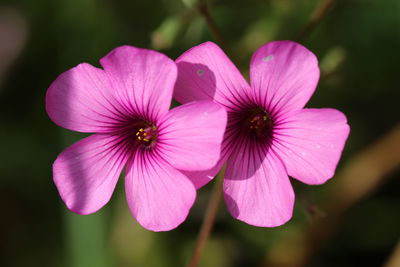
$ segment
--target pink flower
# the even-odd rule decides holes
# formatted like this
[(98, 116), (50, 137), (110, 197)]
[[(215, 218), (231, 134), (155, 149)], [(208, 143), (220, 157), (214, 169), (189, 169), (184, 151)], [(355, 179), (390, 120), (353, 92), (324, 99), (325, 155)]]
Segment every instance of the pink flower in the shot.
[(218, 161), (223, 134), (226, 126), (226, 111), (218, 105), (210, 101), (203, 101), (186, 104), (168, 112), (177, 75), (176, 63), (160, 53), (149, 50), (125, 46), (115, 49), (99, 61), (105, 70), (83, 63), (60, 75), (48, 89), (46, 97), (46, 109), (51, 119), (58, 125), (70, 130), (95, 134), (81, 140), (68, 148), (58, 156), (53, 166), (54, 181), (64, 202), (69, 209), (79, 214), (89, 214), (97, 211), (109, 201), (121, 172), (125, 165), (125, 186), (128, 204), (133, 215), (142, 226), (152, 231), (165, 231), (176, 227), (184, 221), (194, 201), (196, 193), (195, 186), (181, 171), (205, 170), (212, 167)]
[(283, 224), (291, 218), (294, 204), (294, 194), (288, 175), (308, 184), (322, 184), (333, 176), (349, 132), (344, 114), (334, 109), (303, 109), (315, 90), (319, 77), (319, 71), (317, 59), (314, 54), (301, 45), (290, 41), (279, 41), (266, 44), (257, 50), (251, 59), (250, 70), (251, 87), (246, 81), (234, 65), (217, 45), (208, 42), (195, 47), (186, 52), (177, 59), (178, 69), (178, 78), (174, 93), (177, 100), (183, 104), (195, 100), (213, 100), (228, 110), (228, 123), (223, 142), (220, 161), (215, 167), (207, 171), (187, 173), (199, 188), (208, 182), (221, 167), (223, 163), (227, 161), (224, 184), (224, 193), (226, 204), (232, 216), (249, 224), (265, 227), (275, 227)]

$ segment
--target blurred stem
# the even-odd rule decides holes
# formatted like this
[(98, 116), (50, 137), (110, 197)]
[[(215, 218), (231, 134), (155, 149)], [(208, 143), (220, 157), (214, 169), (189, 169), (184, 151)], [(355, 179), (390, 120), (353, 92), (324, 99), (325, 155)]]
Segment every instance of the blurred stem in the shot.
[(206, 22), (215, 40), (222, 48), (222, 49), (226, 50), (226, 47), (222, 36), (216, 24), (211, 16), (209, 12), (209, 9), (207, 3), (201, 3), (196, 6), (197, 11), (202, 15)]
[(300, 32), (295, 39), (296, 40), (300, 42), (304, 41), (312, 32), (315, 28), (322, 20), (324, 17), (330, 10), (335, 1), (336, 0), (323, 0), (314, 10), (312, 15), (309, 21), (303, 28)]
[(395, 247), (394, 250), (387, 261), (383, 266), (386, 267), (393, 267), (400, 266), (400, 240)]
[(222, 188), (225, 170), (225, 164), (220, 174), (215, 178), (214, 185), (210, 201), (209, 202), (206, 211), (196, 243), (194, 248), (193, 253), (188, 265), (190, 267), (197, 267), (199, 263), (202, 253), (207, 242), (209, 238), (214, 225), (217, 213), (219, 209), (222, 196)]

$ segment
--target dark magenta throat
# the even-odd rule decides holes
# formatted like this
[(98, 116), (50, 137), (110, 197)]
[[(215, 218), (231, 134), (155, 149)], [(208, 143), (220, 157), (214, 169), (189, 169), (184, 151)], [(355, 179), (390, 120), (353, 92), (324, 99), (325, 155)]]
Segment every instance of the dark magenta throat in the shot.
[(255, 109), (248, 110), (245, 115), (245, 117), (243, 121), (244, 125), (243, 124), (244, 128), (248, 130), (249, 134), (254, 135), (257, 137), (261, 138), (272, 135), (271, 134), (272, 129), (273, 125), (273, 122), (269, 114), (264, 110), (260, 108), (253, 108)]

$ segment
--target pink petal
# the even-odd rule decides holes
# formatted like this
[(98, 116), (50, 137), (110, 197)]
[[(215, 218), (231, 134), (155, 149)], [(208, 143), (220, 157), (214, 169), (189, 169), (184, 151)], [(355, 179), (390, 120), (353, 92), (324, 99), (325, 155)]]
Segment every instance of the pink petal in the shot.
[(254, 91), (254, 97), (256, 102), (260, 105), (265, 107), (273, 114), (277, 112), (284, 113), (303, 108), (310, 98), (316, 88), (319, 77), (319, 71), (317, 58), (313, 53), (303, 46), (297, 43), (289, 41), (277, 41), (266, 44), (260, 48), (253, 54), (250, 65), (250, 70), (251, 84)]
[(217, 45), (211, 42), (206, 42), (190, 49), (180, 56), (176, 61), (178, 68), (178, 77), (174, 92), (174, 97), (181, 103), (187, 103), (196, 100), (213, 100), (231, 109), (235, 109), (236, 107), (248, 102), (247, 94), (250, 90), (249, 85), (232, 62)]
[(127, 46), (123, 46), (115, 49), (99, 61), (110, 77), (116, 97), (127, 110), (131, 113), (139, 115), (153, 121), (167, 112), (170, 106), (171, 102), (173, 87), (175, 83), (177, 74), (176, 64), (170, 59), (164, 55), (155, 51)]
[(53, 173), (54, 181), (63, 200), (69, 209), (79, 214), (89, 214), (95, 212), (105, 205), (109, 200), (111, 196), (122, 169), (127, 159), (127, 148), (120, 146), (118, 138), (110, 135), (95, 134), (83, 139), (64, 150), (57, 158), (53, 166)]
[(182, 170), (192, 171), (205, 170), (214, 166), (217, 162), (220, 156), (221, 144), (225, 130), (227, 118), (226, 111), (222, 106), (210, 101), (199, 101), (189, 103), (175, 108), (170, 111), (164, 121), (160, 124), (159, 141), (159, 150), (163, 157), (175, 168)]
[(334, 109), (304, 109), (294, 114), (286, 120), (286, 122), (278, 126), (274, 130), (274, 137), (273, 148), (284, 162), (289, 175), (307, 184), (321, 184), (333, 176), (349, 133), (349, 127), (345, 115), (339, 111)]
[(233, 153), (228, 162), (225, 174), (224, 185), (225, 202), (232, 216), (247, 223), (255, 226), (268, 227), (275, 227), (283, 224), (291, 218), (294, 202), (294, 193), (288, 177), (284, 168), (280, 160), (272, 153), (258, 144), (243, 140), (238, 149)]
[(113, 97), (111, 92), (108, 78), (104, 71), (85, 63), (83, 63), (63, 73), (52, 83), (47, 92), (46, 97), (46, 110), (52, 121), (60, 126), (71, 130), (83, 132), (109, 132), (113, 126), (124, 118), (121, 112), (123, 110)]
[(133, 215), (140, 224), (145, 228), (154, 231), (167, 231), (175, 228), (185, 220), (192, 205), (195, 199), (196, 191), (192, 183), (180, 172), (151, 152), (141, 151), (141, 153), (136, 153), (133, 161), (128, 164), (125, 183), (128, 205)]

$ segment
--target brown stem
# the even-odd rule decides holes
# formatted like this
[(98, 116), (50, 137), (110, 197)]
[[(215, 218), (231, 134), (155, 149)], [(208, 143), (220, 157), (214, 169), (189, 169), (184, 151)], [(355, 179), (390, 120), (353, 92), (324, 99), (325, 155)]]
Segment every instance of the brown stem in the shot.
[(400, 266), (400, 241), (399, 241), (393, 251), (389, 257), (389, 258), (383, 266), (386, 267), (393, 267)]
[(226, 47), (221, 34), (216, 24), (211, 16), (209, 12), (209, 8), (208, 8), (207, 4), (203, 3), (205, 4), (200, 4), (196, 7), (199, 13), (203, 16), (206, 21), (206, 22), (210, 29), (213, 36), (213, 37), (218, 44), (225, 50)]
[(193, 253), (188, 265), (188, 267), (194, 267), (198, 266), (202, 253), (212, 231), (220, 204), (222, 197), (222, 188), (225, 166), (219, 176), (215, 178), (215, 182), (212, 193), (211, 198), (208, 204), (205, 216), (203, 220), (201, 228), (199, 233), (197, 239)]
[(310, 20), (300, 32), (295, 39), (296, 40), (300, 42), (305, 40), (312, 32), (315, 28), (321, 21), (331, 8), (335, 0), (325, 0), (321, 3), (315, 8), (312, 15)]

